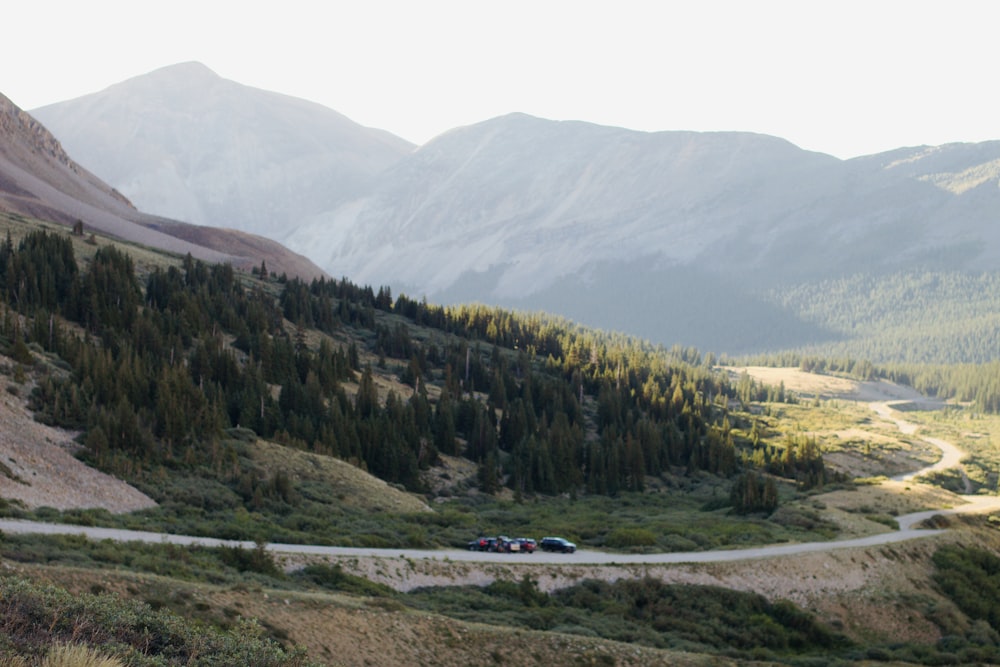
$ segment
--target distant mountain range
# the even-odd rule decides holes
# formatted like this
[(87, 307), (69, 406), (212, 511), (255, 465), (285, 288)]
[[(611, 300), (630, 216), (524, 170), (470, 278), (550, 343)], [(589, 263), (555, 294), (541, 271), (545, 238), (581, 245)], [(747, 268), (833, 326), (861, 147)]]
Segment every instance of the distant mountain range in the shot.
[(92, 95), (33, 111), (82, 161), (142, 208), (204, 224), (235, 227), (269, 236), (313, 260), (328, 273), (442, 302), (479, 301), (562, 314), (586, 324), (709, 350), (747, 352), (816, 343), (839, 335), (768, 298), (768, 290), (861, 273), (877, 274), (911, 270), (982, 271), (1000, 268), (1000, 142), (908, 148), (846, 161), (802, 150), (782, 139), (749, 133), (639, 132), (578, 122), (559, 122), (514, 114), (451, 130), (418, 149), (387, 133), (360, 126), (322, 106), (224, 81), (202, 65), (186, 63), (132, 79)]

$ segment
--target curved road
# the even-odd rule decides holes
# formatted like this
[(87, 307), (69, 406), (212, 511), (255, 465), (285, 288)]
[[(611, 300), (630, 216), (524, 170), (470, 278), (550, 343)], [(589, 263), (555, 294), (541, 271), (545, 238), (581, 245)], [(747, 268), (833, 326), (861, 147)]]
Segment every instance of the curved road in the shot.
[[(985, 511), (1000, 509), (1000, 496), (961, 496), (968, 502), (954, 509), (924, 511), (897, 517), (900, 529), (894, 532), (838, 541), (784, 544), (750, 548), (701, 552), (646, 554), (617, 554), (594, 551), (579, 551), (573, 554), (562, 554), (538, 552), (531, 554), (498, 554), (454, 549), (450, 550), (385, 549), (336, 547), (271, 543), (266, 548), (277, 553), (308, 554), (344, 557), (372, 557), (440, 560), (473, 562), (589, 564), (661, 564), (704, 563), (776, 557), (856, 547), (883, 545), (938, 534), (941, 530), (917, 529), (912, 526), (935, 515)], [(187, 545), (256, 547), (255, 543), (139, 531), (45, 523), (0, 518), (0, 531), (11, 533), (76, 534), (97, 540), (133, 541)], [(942, 449), (942, 459), (931, 466), (898, 478), (904, 480), (934, 471), (958, 467), (963, 453), (951, 443), (934, 438), (922, 438)], [(891, 410), (892, 402), (877, 402), (869, 404), (878, 414), (895, 423), (903, 434), (916, 434), (917, 426), (898, 417)]]

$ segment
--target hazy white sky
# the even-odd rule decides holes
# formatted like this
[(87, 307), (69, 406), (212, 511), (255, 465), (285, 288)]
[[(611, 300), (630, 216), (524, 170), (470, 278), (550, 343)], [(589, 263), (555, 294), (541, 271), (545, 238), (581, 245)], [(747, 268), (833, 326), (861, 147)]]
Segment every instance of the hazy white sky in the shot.
[(642, 130), (744, 130), (781, 136), (800, 146), (845, 158), (905, 146), (1000, 139), (997, 36), (1000, 3), (993, 0), (603, 0), (512, 0), (481, 2), (474, 0), (238, 0), (37, 0), (4, 4), (0, 91), (25, 109), (73, 98), (164, 66), (191, 60), (202, 62), (226, 79), (319, 102), (359, 122), (421, 143), (450, 128), (517, 111), (552, 119), (575, 119)]

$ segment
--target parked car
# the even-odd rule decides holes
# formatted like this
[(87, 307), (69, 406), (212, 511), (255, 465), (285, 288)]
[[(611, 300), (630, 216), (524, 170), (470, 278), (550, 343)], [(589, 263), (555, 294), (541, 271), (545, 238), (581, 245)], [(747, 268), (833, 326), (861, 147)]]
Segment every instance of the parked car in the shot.
[(520, 550), (520, 543), (506, 536), (499, 536), (496, 541), (495, 547), (495, 551), (504, 553), (519, 552)]
[(497, 538), (493, 537), (480, 537), (468, 543), (468, 549), (472, 551), (494, 551)]
[(543, 551), (556, 551), (566, 553), (574, 553), (577, 545), (561, 537), (543, 537), (540, 543), (540, 545)]
[(537, 549), (537, 544), (535, 540), (531, 538), (519, 537), (513, 540), (518, 543), (520, 547), (520, 551), (523, 553), (532, 553)]

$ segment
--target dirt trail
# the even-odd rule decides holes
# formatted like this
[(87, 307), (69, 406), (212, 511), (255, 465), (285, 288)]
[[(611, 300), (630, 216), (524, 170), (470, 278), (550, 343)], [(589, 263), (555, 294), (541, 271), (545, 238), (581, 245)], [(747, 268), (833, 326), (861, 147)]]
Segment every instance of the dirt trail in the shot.
[[(938, 462), (925, 468), (893, 477), (894, 481), (911, 481), (918, 477), (934, 473), (955, 469), (959, 470), (964, 483), (966, 497), (971, 495), (973, 491), (973, 486), (962, 465), (965, 453), (950, 442), (937, 438), (919, 435), (920, 439), (933, 445), (941, 451), (941, 457)], [(908, 403), (908, 401), (895, 401), (893, 402), (875, 402), (870, 404), (871, 408), (883, 418), (896, 424), (901, 433), (908, 435), (917, 435), (919, 429), (918, 425), (903, 420), (892, 410), (893, 406), (902, 403)]]

